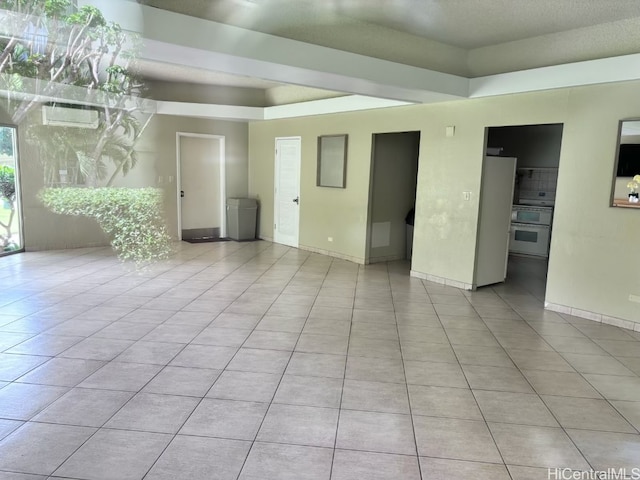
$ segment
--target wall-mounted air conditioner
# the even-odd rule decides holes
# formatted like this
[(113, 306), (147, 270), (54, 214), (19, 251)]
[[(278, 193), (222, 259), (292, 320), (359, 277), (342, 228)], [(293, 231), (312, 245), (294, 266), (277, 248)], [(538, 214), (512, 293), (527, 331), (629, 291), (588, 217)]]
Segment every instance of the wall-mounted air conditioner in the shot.
[(42, 121), (44, 125), (66, 127), (70, 127), (92, 129), (98, 128), (99, 124), (99, 113), (97, 110), (80, 107), (71, 106), (57, 105), (46, 105), (42, 107)]

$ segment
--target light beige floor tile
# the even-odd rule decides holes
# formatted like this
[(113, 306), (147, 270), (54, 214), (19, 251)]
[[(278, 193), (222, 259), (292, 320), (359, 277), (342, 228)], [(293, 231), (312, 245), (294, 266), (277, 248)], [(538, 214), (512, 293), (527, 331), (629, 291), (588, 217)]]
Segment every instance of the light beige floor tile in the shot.
[(173, 366), (201, 368), (214, 369), (224, 369), (231, 360), (238, 353), (238, 348), (234, 347), (215, 346), (205, 345), (189, 344), (169, 363)]
[(293, 445), (283, 445), (257, 442), (253, 445), (238, 480), (328, 480), (331, 474), (333, 450), (329, 448)]
[(295, 333), (271, 331), (254, 331), (246, 340), (243, 344), (243, 347), (248, 348), (267, 349), (274, 350), (293, 351), (298, 339), (299, 334)]
[(342, 409), (409, 414), (409, 402), (406, 385), (401, 384), (374, 382), (347, 379), (344, 382), (341, 407)]
[(306, 376), (289, 375), (285, 375), (282, 379), (273, 400), (274, 403), (280, 403), (292, 405), (300, 405), (335, 408), (339, 408), (343, 382), (342, 378), (326, 378)]
[(322, 354), (298, 352), (294, 352), (290, 360), (285, 373), (292, 375), (312, 376), (336, 378), (344, 378), (346, 362), (346, 356), (338, 355)]
[(262, 403), (206, 398), (196, 408), (179, 432), (183, 435), (205, 436), (239, 440), (254, 440), (267, 411), (268, 404)]
[(640, 435), (634, 434), (613, 433), (603, 432), (596, 432), (585, 430), (578, 430), (568, 429), (567, 433), (594, 468), (601, 471), (611, 468), (625, 469), (629, 472), (638, 467), (638, 458), (640, 458)]
[(570, 397), (543, 396), (542, 399), (557, 419), (562, 427), (569, 428), (628, 433), (638, 433), (606, 400)]
[[(11, 367), (21, 371), (19, 382), (42, 382), (46, 385), (0, 381), (0, 417), (17, 419), (0, 422), (5, 441), (24, 428), (27, 417), (54, 427), (101, 427), (108, 421), (119, 429), (105, 429), (75, 453), (57, 477), (86, 478), (114, 473), (120, 479), (141, 478), (155, 462), (146, 478), (165, 479), (183, 476), (223, 480), (295, 480), (375, 480), (420, 479), (414, 431), (420, 448), (423, 478), (508, 478), (497, 450), (475, 403), (477, 398), (507, 461), (514, 480), (547, 478), (545, 464), (557, 462), (579, 469), (589, 468), (561, 428), (519, 425), (523, 423), (551, 423), (548, 407), (595, 465), (637, 458), (634, 427), (640, 427), (640, 385), (640, 338), (624, 330), (543, 309), (545, 261), (512, 257), (506, 283), (470, 292), (409, 277), (409, 261), (361, 265), (262, 241), (179, 245), (176, 257), (135, 274), (125, 270), (107, 249), (28, 254), (33, 259), (21, 265), (23, 282), (43, 289), (9, 285), (2, 295), (17, 294), (13, 306), (0, 308), (0, 347), (21, 358)], [(31, 457), (42, 445), (31, 437), (22, 463), (37, 465), (65, 450), (54, 448), (35, 460)], [(178, 435), (156, 462), (171, 437), (153, 431), (174, 432), (189, 413), (190, 435)], [(257, 442), (243, 463), (265, 415), (270, 421), (262, 433), (273, 442), (295, 442), (301, 445)], [(60, 357), (32, 367), (27, 360), (32, 356)], [(345, 444), (334, 455), (332, 438)], [(409, 414), (407, 389), (410, 393), (415, 425)], [(301, 333), (302, 348), (290, 353)], [(547, 403), (542, 405), (529, 382)], [(141, 387), (144, 393), (127, 403)], [(436, 417), (448, 415), (480, 419)], [(192, 413), (187, 411), (205, 397)]]
[(237, 478), (247, 456), (251, 443), (243, 441), (178, 435), (171, 443), (163, 453), (145, 478), (149, 480), (173, 480), (179, 478), (187, 478), (191, 480), (225, 480)]
[(409, 385), (408, 388), (412, 414), (429, 416), (457, 418), (475, 420), (482, 420), (482, 416), (470, 389), (466, 388), (455, 388), (431, 386)]
[(272, 400), (275, 392), (282, 377), (280, 374), (257, 372), (231, 371), (227, 370), (222, 373), (208, 392), (206, 397), (233, 400), (239, 400), (268, 403)]
[(429, 343), (423, 343), (407, 342), (403, 341), (401, 344), (402, 350), (402, 355), (405, 360), (425, 362), (440, 362), (458, 364), (458, 362), (451, 346), (447, 344)]
[(503, 367), (514, 367), (513, 362), (501, 347), (492, 347), (463, 345), (454, 345), (453, 348), (461, 364), (466, 365), (477, 365)]
[(170, 433), (175, 434), (179, 430), (200, 401), (193, 397), (139, 393), (134, 397), (105, 424), (105, 428), (163, 433)]
[(407, 415), (373, 412), (341, 410), (336, 443), (336, 448), (384, 453), (389, 453), (407, 455), (415, 455), (416, 447), (411, 421), (411, 416)]
[(210, 326), (201, 331), (191, 342), (193, 344), (234, 347), (241, 347), (253, 330), (247, 329), (223, 328), (220, 327)]
[(71, 387), (75, 386), (104, 365), (106, 363), (101, 361), (78, 359), (54, 358), (39, 366), (17, 380), (18, 382), (25, 383), (48, 385)]
[(468, 387), (467, 381), (460, 366), (452, 363), (425, 362), (421, 362), (406, 360), (404, 363), (405, 373), (408, 384), (466, 388)]
[(522, 370), (540, 370), (566, 372), (574, 372), (575, 370), (564, 359), (561, 355), (555, 352), (510, 349), (509, 354), (516, 366)]
[(601, 398), (601, 395), (578, 373), (537, 370), (523, 370), (522, 372), (538, 394), (593, 398)]
[(335, 451), (332, 473), (332, 480), (361, 480), (366, 478), (368, 480), (390, 480), (394, 479), (413, 480), (421, 480), (420, 471), (418, 464), (418, 459), (414, 456), (408, 456), (377, 453), (342, 450), (339, 449)]
[(518, 393), (508, 392), (498, 392), (482, 390), (476, 390), (474, 394), (483, 415), (487, 422), (498, 422), (527, 425), (534, 425), (555, 427), (559, 426), (553, 416), (537, 394)]
[(550, 427), (516, 425), (500, 423), (488, 423), (492, 434), (506, 464), (535, 467), (556, 468), (569, 468), (579, 470), (584, 470), (589, 468), (588, 464), (562, 429)]
[(0, 445), (0, 470), (33, 474), (50, 475), (79, 447), (94, 433), (95, 429), (84, 427), (35, 423), (27, 423), (5, 438)]
[(0, 418), (12, 420), (28, 420), (47, 406), (67, 392), (68, 388), (56, 386), (38, 385), (16, 383), (12, 383), (0, 389)]
[(502, 460), (485, 422), (483, 421), (418, 416), (414, 415), (413, 419), (419, 456), (424, 456), (494, 463), (500, 463)]
[(640, 397), (640, 378), (636, 377), (613, 376), (590, 374), (584, 374), (585, 379), (592, 385), (606, 398), (610, 400), (618, 400), (637, 401)]
[(106, 365), (88, 377), (82, 382), (78, 386), (82, 388), (88, 388), (108, 390), (115, 390), (136, 392), (140, 390), (158, 373), (162, 370), (162, 366), (158, 365), (117, 362), (111, 362)]
[(571, 366), (581, 373), (613, 375), (634, 376), (635, 374), (616, 359), (610, 356), (577, 354), (563, 353), (563, 356)]
[(526, 393), (533, 393), (533, 389), (517, 368), (470, 365), (463, 365), (462, 369), (472, 389)]
[(135, 480), (144, 476), (170, 442), (172, 436), (167, 434), (102, 429), (98, 432), (55, 471), (55, 476), (77, 478), (89, 478), (97, 480), (106, 480), (114, 478), (125, 480)]
[(295, 348), (296, 352), (315, 353), (342, 355), (346, 355), (347, 353), (349, 338), (344, 336), (328, 335), (312, 334), (302, 333)]
[(241, 348), (229, 363), (227, 369), (232, 370), (265, 373), (275, 373), (279, 374), (283, 373), (291, 356), (291, 352), (284, 351), (268, 350)]
[(443, 459), (426, 457), (420, 457), (421, 470), (424, 478), (431, 480), (447, 480), (455, 478), (472, 478), (476, 480), (510, 480), (509, 473), (504, 465), (495, 464)]
[(10, 382), (15, 380), (44, 363), (48, 361), (52, 357), (27, 355), (9, 354), (0, 354), (0, 380)]
[(335, 442), (339, 410), (335, 409), (293, 405), (272, 404), (257, 435), (256, 440), (263, 442), (292, 444), (323, 447), (333, 447)]
[(405, 375), (402, 361), (398, 359), (386, 358), (360, 357), (348, 356), (346, 366), (345, 378), (349, 379), (380, 382), (405, 383)]
[(40, 422), (92, 427), (101, 427), (121, 408), (133, 397), (134, 392), (110, 391), (78, 388), (74, 388), (47, 407), (42, 412), (35, 416), (33, 420)]

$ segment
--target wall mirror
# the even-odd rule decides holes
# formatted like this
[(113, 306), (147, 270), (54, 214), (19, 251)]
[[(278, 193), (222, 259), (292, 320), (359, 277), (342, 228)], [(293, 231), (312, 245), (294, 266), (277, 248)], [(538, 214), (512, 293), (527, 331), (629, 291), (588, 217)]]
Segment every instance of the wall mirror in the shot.
[(612, 206), (630, 208), (640, 208), (640, 119), (622, 120), (619, 124), (619, 130), (618, 145), (616, 159), (616, 166), (614, 174), (612, 190)]
[(348, 135), (343, 134), (341, 135), (334, 135), (318, 136), (318, 143), (317, 182), (317, 186), (339, 188), (346, 188), (346, 169), (347, 151)]

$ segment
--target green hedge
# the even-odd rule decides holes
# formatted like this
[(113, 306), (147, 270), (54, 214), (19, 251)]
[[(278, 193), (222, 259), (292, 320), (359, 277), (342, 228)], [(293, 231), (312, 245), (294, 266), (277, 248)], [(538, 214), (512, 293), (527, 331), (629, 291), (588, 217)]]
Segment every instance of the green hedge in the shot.
[(49, 209), (58, 214), (93, 217), (111, 240), (111, 244), (120, 259), (132, 261), (141, 264), (152, 261), (167, 258), (172, 251), (171, 240), (168, 234), (162, 207), (162, 191), (155, 188), (46, 188), (40, 192), (40, 198)]

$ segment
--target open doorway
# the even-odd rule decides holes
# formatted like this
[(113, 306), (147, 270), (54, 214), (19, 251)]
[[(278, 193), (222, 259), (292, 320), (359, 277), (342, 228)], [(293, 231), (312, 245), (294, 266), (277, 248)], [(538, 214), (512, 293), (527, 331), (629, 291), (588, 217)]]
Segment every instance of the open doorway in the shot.
[(487, 155), (516, 158), (516, 171), (511, 209), (507, 271), (507, 283), (519, 285), (540, 300), (544, 300), (550, 243), (553, 232), (553, 213), (555, 205), (559, 164), (563, 129), (563, 124), (541, 124), (535, 125), (492, 127), (487, 128)]
[[(411, 254), (412, 238), (413, 212), (415, 205), (420, 139), (420, 132), (374, 133), (372, 140), (372, 165), (371, 169), (366, 262), (373, 263), (410, 258)], [(412, 224), (408, 228), (407, 220)]]
[(11, 126), (0, 125), (0, 255), (22, 251), (23, 247), (22, 222), (20, 195), (19, 169), (17, 139), (17, 129)]
[(178, 132), (176, 137), (177, 151), (177, 178), (178, 190), (177, 207), (178, 219), (178, 236), (180, 240), (193, 241), (223, 238), (226, 236), (226, 213), (225, 136), (187, 133)]

